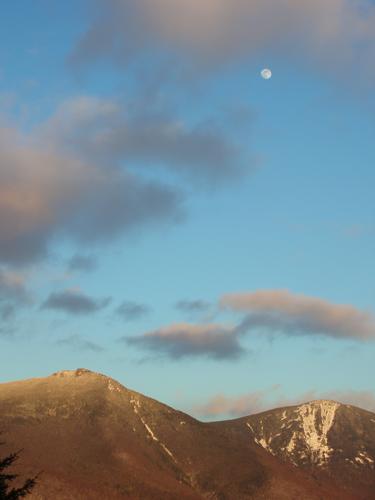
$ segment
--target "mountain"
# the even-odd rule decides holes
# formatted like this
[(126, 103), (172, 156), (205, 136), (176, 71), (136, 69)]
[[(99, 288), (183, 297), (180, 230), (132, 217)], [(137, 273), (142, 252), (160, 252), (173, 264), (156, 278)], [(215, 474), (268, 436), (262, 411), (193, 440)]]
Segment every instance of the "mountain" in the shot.
[[(280, 408), (232, 421), (229, 425), (231, 429), (236, 428), (245, 438), (247, 430), (252, 434), (254, 441), (274, 456), (285, 462), (289, 462), (301, 469), (308, 471), (316, 477), (330, 480), (352, 492), (359, 498), (375, 498), (375, 414), (349, 405), (345, 405), (334, 401), (321, 400), (311, 402), (296, 406)], [(227, 423), (220, 423), (226, 427)]]
[[(30, 498), (41, 500), (115, 500), (119, 499), (150, 500), (194, 499), (237, 500), (247, 499), (264, 500), (347, 500), (375, 498), (373, 464), (375, 415), (355, 408), (328, 402), (314, 402), (297, 407), (285, 408), (226, 422), (203, 423), (183, 413), (126, 388), (111, 378), (83, 369), (62, 371), (45, 378), (0, 384), (0, 428), (3, 432), (2, 440), (8, 444), (0, 448), (0, 455), (23, 447), (19, 470), (27, 476), (42, 471), (38, 485)], [(339, 476), (344, 469), (348, 475), (343, 481)]]

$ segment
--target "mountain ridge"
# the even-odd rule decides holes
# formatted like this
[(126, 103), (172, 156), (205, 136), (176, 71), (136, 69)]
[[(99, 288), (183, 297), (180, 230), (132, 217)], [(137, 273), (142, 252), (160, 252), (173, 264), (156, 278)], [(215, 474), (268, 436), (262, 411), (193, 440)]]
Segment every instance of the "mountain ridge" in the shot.
[[(205, 423), (124, 386), (111, 377), (83, 368), (73, 370), (63, 370), (46, 377), (0, 384), (0, 428), (4, 430), (4, 439), (10, 446), (24, 447), (26, 471), (34, 472), (36, 467), (46, 471), (35, 493), (35, 499), (115, 499), (119, 498), (150, 499), (196, 498), (239, 499), (337, 499), (370, 499), (372, 484), (368, 475), (356, 470), (353, 474), (353, 485), (338, 481), (337, 475), (323, 474), (302, 463), (293, 463), (293, 456), (283, 456), (276, 451), (274, 437), (277, 416), (275, 412), (286, 411), (294, 426), (293, 406), (228, 421)], [(298, 430), (287, 427), (289, 434), (284, 436), (284, 441)], [(269, 450), (267, 441), (272, 436)], [(353, 463), (347, 466), (352, 469), (356, 467)], [(263, 424), (263, 436), (259, 431)]]

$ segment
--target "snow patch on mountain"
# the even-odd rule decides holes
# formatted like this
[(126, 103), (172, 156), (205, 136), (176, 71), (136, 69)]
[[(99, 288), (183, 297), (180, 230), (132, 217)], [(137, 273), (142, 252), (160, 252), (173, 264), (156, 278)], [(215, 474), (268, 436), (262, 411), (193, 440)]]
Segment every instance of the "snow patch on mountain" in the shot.
[(368, 465), (372, 465), (374, 464), (374, 460), (366, 453), (368, 452), (359, 452), (357, 456), (356, 456), (354, 460), (359, 463), (363, 465), (365, 464)]
[(251, 430), (255, 442), (274, 455), (280, 454), (280, 450), (292, 463), (296, 464), (301, 460), (320, 466), (326, 464), (333, 451), (328, 442), (328, 434), (335, 420), (336, 412), (340, 405), (334, 401), (321, 400), (308, 403), (292, 408), (283, 410), (275, 414), (274, 420), (270, 420), (267, 416), (260, 415), (256, 423), (246, 422), (247, 427)]
[(296, 412), (302, 425), (302, 438), (311, 452), (311, 457), (313, 462), (319, 465), (325, 463), (328, 459), (333, 450), (328, 446), (328, 433), (334, 422), (336, 412), (339, 407), (338, 403), (331, 401), (315, 401), (302, 405), (297, 408)]
[(107, 386), (110, 392), (119, 392), (120, 394), (121, 390), (119, 386), (115, 385), (114, 382), (110, 379), (109, 378)]
[(147, 423), (144, 418), (140, 415), (138, 410), (142, 407), (141, 406), (139, 400), (131, 397), (130, 402), (132, 404), (134, 413), (138, 415), (149, 436), (151, 436), (152, 440), (158, 443), (161, 447), (170, 457), (176, 463), (178, 462), (177, 461), (173, 454), (165, 444), (161, 441), (159, 439)]
[(272, 449), (271, 444), (272, 438), (266, 439), (264, 433), (263, 422), (261, 422), (261, 437), (260, 438), (256, 437), (255, 432), (253, 428), (250, 423), (246, 423), (247, 427), (250, 429), (254, 436), (254, 439), (255, 443), (261, 446), (269, 452), (274, 455), (275, 454), (273, 450)]

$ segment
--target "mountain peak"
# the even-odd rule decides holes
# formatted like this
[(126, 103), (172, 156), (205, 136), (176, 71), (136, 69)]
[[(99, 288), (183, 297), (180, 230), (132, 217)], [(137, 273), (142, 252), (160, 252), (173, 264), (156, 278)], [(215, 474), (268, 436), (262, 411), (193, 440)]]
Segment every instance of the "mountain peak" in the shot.
[(78, 368), (73, 370), (62, 370), (54, 373), (48, 378), (62, 378), (68, 380), (66, 381), (74, 380), (78, 378), (83, 379), (84, 382), (90, 381), (95, 383), (97, 382), (104, 383), (110, 392), (116, 392), (120, 393), (127, 389), (112, 378), (100, 373), (92, 371), (88, 369), (84, 368)]
[(340, 464), (366, 467), (373, 470), (375, 461), (375, 449), (367, 444), (373, 442), (375, 426), (364, 410), (348, 405), (344, 405), (334, 400), (315, 400), (298, 405), (273, 410), (245, 418), (247, 427), (253, 432), (255, 442), (272, 454), (299, 466), (325, 468), (332, 464), (336, 467)]
[(78, 377), (88, 375), (105, 376), (103, 375), (85, 368), (78, 368), (74, 370), (63, 370), (56, 372), (51, 375), (53, 377)]
[(303, 403), (297, 406), (311, 405), (309, 406), (318, 406), (322, 407), (324, 406), (328, 407), (337, 406), (341, 406), (341, 403), (338, 402), (334, 400), (324, 399), (319, 399), (315, 400), (312, 400), (305, 403)]

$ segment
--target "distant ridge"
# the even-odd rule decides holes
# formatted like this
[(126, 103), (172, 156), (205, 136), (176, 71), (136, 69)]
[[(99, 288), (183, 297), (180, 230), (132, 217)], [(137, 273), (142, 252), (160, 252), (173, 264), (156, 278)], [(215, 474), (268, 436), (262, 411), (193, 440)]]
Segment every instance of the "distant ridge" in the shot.
[(44, 470), (39, 483), (30, 498), (41, 500), (116, 500), (122, 498), (145, 500), (197, 499), (314, 500), (365, 500), (375, 499), (375, 414), (333, 401), (314, 401), (301, 405), (281, 408), (231, 421), (204, 423), (125, 387), (110, 377), (82, 368), (74, 370), (62, 370), (47, 377), (0, 384), (0, 425), (9, 449), (24, 448), (22, 469), (27, 475)]

